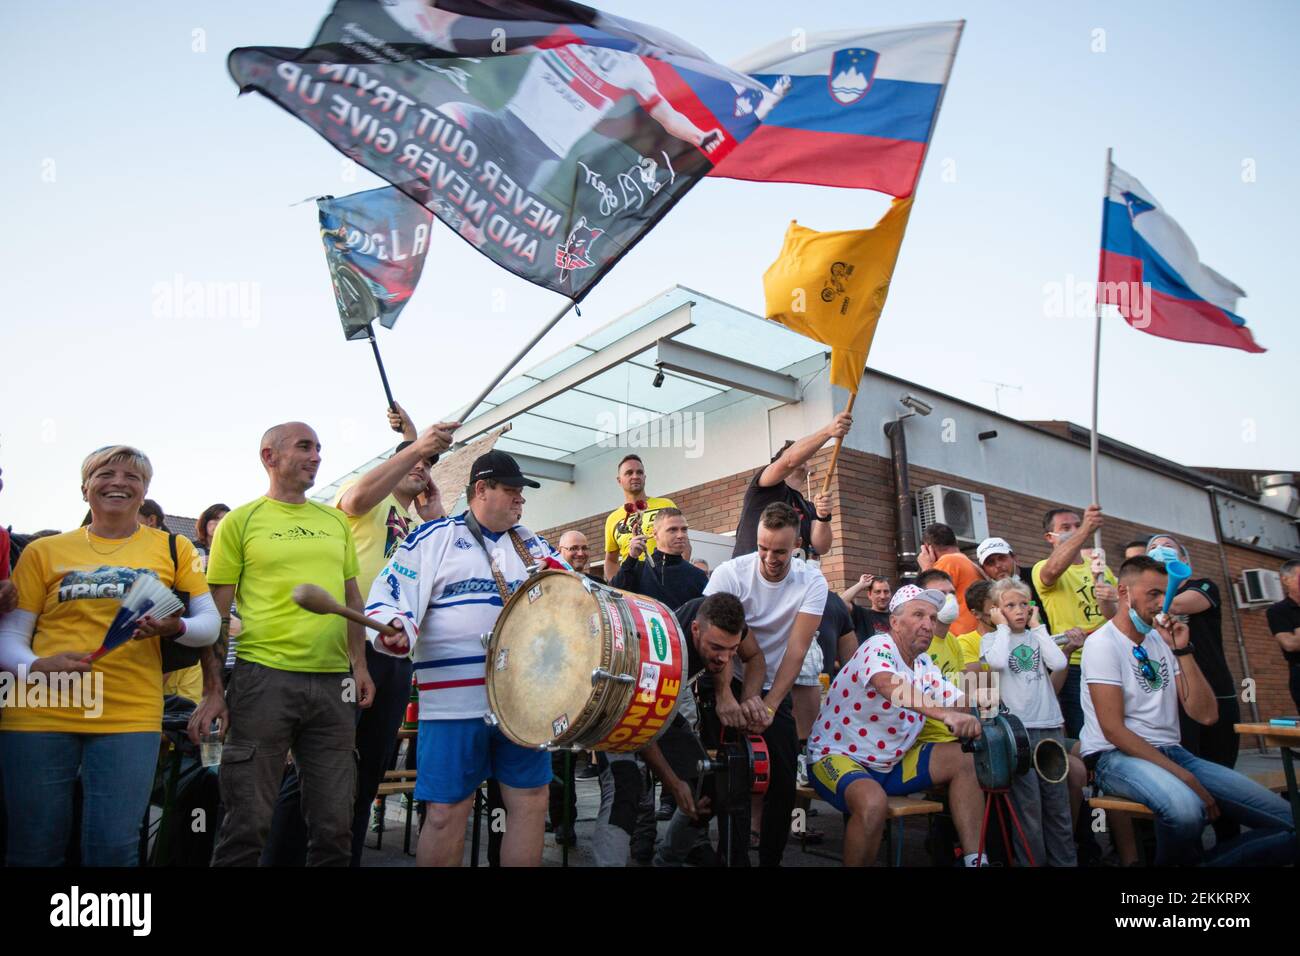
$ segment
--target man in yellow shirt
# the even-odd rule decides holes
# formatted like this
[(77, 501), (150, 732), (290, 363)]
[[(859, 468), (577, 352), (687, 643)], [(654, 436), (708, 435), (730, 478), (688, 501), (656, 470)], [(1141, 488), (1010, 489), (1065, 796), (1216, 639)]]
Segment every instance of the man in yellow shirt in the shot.
[[(949, 624), (936, 620), (932, 641), (925, 652), (939, 668), (945, 680), (964, 690), (965, 686), (962, 676), (966, 662), (962, 648), (956, 636), (949, 633)], [(914, 583), (918, 588), (936, 590), (948, 595), (955, 595), (954, 584), (946, 572), (936, 569), (932, 569), (919, 574)], [(943, 722), (927, 717), (915, 744), (952, 742), (957, 739)]]
[(610, 583), (627, 555), (632, 541), (637, 538), (644, 545), (641, 561), (655, 552), (655, 540), (652, 529), (655, 516), (660, 509), (677, 506), (671, 499), (645, 496), (645, 467), (637, 454), (628, 454), (619, 462), (617, 480), (624, 493), (625, 503), (611, 512), (605, 521), (605, 535), (604, 580)]
[(1059, 695), (1067, 737), (1078, 737), (1085, 719), (1080, 701), (1082, 648), (1086, 638), (1114, 615), (1118, 599), (1115, 575), (1104, 565), (1104, 554), (1095, 555), (1088, 546), (1094, 534), (1104, 524), (1100, 505), (1093, 504), (1086, 508), (1082, 517), (1074, 509), (1058, 508), (1048, 511), (1044, 519), (1045, 540), (1054, 548), (1049, 557), (1036, 563), (1032, 570), (1032, 581), (1057, 634), (1064, 634), (1070, 639), (1062, 648), (1069, 657), (1069, 669)]
[[(405, 410), (398, 405), (388, 413), (389, 426), (405, 436), (390, 457), (340, 489), (333, 504), (344, 513), (354, 538), (358, 564), (357, 582), (362, 594), (367, 594), (394, 548), (422, 523), (445, 516), (437, 487), (430, 478), (430, 469), (451, 443), (451, 436), (460, 423), (438, 423), (419, 434)], [(413, 662), (377, 652), (368, 642), (365, 647), (367, 669), (376, 685), (373, 706), (362, 711), (356, 725), (357, 789), (352, 825), (351, 866), (359, 867), (371, 808), (384, 772), (391, 767), (398, 741), (397, 736), (410, 696)], [(276, 807), (269, 846), (261, 864), (273, 866), (303, 866), (306, 850), (306, 834), (301, 811), (301, 782), (292, 768), (285, 778)]]
[[(204, 698), (190, 723), (192, 739), (215, 718), (226, 732), (220, 774), (220, 790), (226, 813), (217, 836), (213, 865), (257, 865), (270, 830), (272, 811), (290, 748), (302, 783), (302, 807), (309, 830), (308, 865), (348, 865), (357, 770), (354, 758), (356, 709), (370, 706), (375, 691), (366, 665), (364, 628), (340, 617), (312, 615), (290, 599), (295, 585), (311, 581), (354, 610), (363, 610), (355, 545), (347, 519), (336, 509), (306, 500), (321, 461), (319, 440), (311, 427), (295, 421), (270, 428), (261, 440), (260, 458), (270, 480), (267, 494), (230, 512), (216, 530), (206, 576), (224, 623), (215, 653), (204, 656)], [(237, 595), (243, 626), (226, 700), (220, 694), (220, 675), (231, 602)]]

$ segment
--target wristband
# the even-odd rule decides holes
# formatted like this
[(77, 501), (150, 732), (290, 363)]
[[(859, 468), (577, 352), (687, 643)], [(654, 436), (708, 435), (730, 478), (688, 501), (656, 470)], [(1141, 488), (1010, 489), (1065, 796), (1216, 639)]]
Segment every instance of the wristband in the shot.
[(820, 515), (815, 515), (813, 520), (820, 522), (827, 523), (831, 521), (833, 517), (833, 512), (824, 517)]
[(184, 619), (178, 619), (179, 631), (172, 637), (175, 639), (184, 636), (187, 630)]
[(1176, 648), (1172, 650), (1173, 655), (1179, 657), (1186, 656), (1193, 652), (1194, 646), (1190, 640), (1183, 648)]

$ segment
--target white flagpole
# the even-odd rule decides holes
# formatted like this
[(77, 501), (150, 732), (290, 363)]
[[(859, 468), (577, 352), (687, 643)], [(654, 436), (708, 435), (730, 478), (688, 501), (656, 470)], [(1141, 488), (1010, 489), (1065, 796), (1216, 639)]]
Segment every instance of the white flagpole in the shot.
[[(1100, 298), (1102, 278), (1102, 266), (1105, 244), (1106, 218), (1111, 183), (1112, 163), (1112, 148), (1107, 148), (1101, 240), (1099, 248), (1098, 285), (1095, 301), (1095, 322), (1091, 440), (1090, 445), (1091, 491), (1092, 503), (1099, 504), (1099, 447), (1098, 414), (1101, 331), (1103, 307)], [(1099, 550), (1102, 548), (1101, 532), (1099, 528), (1094, 534), (1094, 547)]]

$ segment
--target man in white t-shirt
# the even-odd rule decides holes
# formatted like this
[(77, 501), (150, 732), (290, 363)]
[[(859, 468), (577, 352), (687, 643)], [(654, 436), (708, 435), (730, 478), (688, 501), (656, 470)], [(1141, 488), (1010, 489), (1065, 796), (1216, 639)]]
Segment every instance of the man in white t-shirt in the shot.
[(987, 864), (978, 852), (984, 798), (976, 776), (972, 756), (962, 751), (960, 741), (916, 743), (927, 717), (943, 723), (957, 738), (972, 739), (981, 735), (981, 723), (965, 706), (962, 691), (944, 678), (939, 666), (926, 654), (947, 596), (941, 591), (904, 584), (890, 600), (890, 632), (878, 634), (863, 643), (835, 677), (808, 742), (810, 784), (820, 797), (850, 817), (845, 829), (844, 866), (866, 866), (876, 859), (887, 810), (887, 796), (901, 796), (946, 784), (954, 823), (969, 867)]
[[(796, 788), (798, 741), (790, 693), (822, 618), (829, 586), (818, 568), (792, 556), (799, 535), (799, 515), (787, 504), (777, 501), (764, 509), (759, 518), (756, 552), (724, 562), (715, 569), (704, 592), (706, 596), (715, 593), (730, 593), (741, 599), (747, 624), (763, 654), (766, 666), (763, 701), (769, 723), (766, 727), (750, 727), (750, 732), (761, 732), (769, 749), (770, 781), (764, 802), (759, 845), (759, 863), (763, 866), (779, 866), (788, 840)], [(718, 696), (718, 716), (727, 724), (722, 696)], [(740, 705), (731, 697), (725, 704), (738, 710)]]
[[(1296, 833), (1287, 801), (1237, 772), (1193, 755), (1180, 745), (1179, 700), (1188, 716), (1205, 726), (1214, 723), (1218, 714), (1216, 698), (1195, 660), (1186, 623), (1161, 613), (1167, 585), (1166, 566), (1144, 555), (1125, 560), (1119, 575), (1117, 613), (1084, 643), (1082, 665), (1084, 725), (1080, 747), (1086, 764), (1094, 770), (1097, 786), (1104, 792), (1146, 804), (1156, 816), (1156, 865), (1282, 865), (1297, 861)], [(1251, 828), (1240, 836), (1217, 843), (1207, 854), (1202, 847), (1203, 828), (1222, 815)]]

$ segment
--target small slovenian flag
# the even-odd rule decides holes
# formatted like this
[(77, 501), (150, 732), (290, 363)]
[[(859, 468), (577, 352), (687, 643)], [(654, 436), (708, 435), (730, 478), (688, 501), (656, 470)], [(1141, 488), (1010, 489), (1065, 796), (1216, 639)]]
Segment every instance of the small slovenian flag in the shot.
[(1266, 351), (1255, 342), (1243, 318), (1236, 314), (1238, 300), (1246, 295), (1243, 290), (1201, 262), (1192, 240), (1139, 181), (1112, 163), (1109, 192), (1104, 202), (1103, 235), (1097, 299), (1099, 303), (1115, 305), (1131, 326), (1150, 334), (1180, 341), (1223, 346), (1257, 353)]
[(950, 21), (867, 32), (856, 30), (808, 35), (796, 48), (788, 37), (731, 65), (773, 91), (757, 100), (751, 91), (737, 87), (736, 114), (754, 112), (763, 123), (709, 173), (713, 177), (872, 189), (897, 197), (909, 197), (914, 190), (965, 21)]

